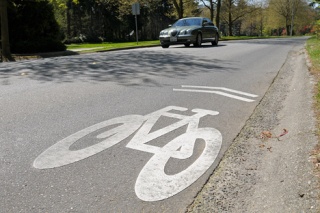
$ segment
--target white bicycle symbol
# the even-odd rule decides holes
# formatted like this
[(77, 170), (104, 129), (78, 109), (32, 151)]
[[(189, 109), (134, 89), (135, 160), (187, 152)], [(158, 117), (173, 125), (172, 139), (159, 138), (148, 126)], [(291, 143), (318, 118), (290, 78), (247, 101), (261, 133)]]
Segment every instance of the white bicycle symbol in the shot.
[[(217, 129), (211, 128), (198, 128), (199, 123), (201, 118), (208, 115), (218, 115), (219, 113), (215, 111), (200, 109), (193, 109), (194, 115), (190, 116), (169, 112), (173, 110), (182, 112), (187, 110), (187, 108), (173, 106), (169, 106), (144, 116), (140, 115), (129, 115), (115, 118), (91, 126), (65, 138), (47, 149), (36, 158), (33, 164), (35, 168), (42, 169), (53, 168), (62, 166), (79, 161), (98, 153), (120, 142), (131, 135), (136, 132), (126, 147), (154, 154), (140, 172), (135, 184), (135, 190), (136, 194), (141, 200), (148, 201), (157, 201), (165, 199), (174, 195), (180, 192), (192, 184), (206, 172), (216, 159), (220, 150), (222, 142), (222, 135)], [(184, 170), (174, 175), (167, 175), (164, 170), (166, 165), (170, 158), (182, 159), (186, 159), (192, 156), (195, 144), (197, 139), (203, 139), (205, 142), (205, 147), (199, 157), (188, 167)], [(69, 149), (71, 145), (81, 138), (102, 128), (111, 126), (117, 124), (119, 125), (102, 133), (95, 137), (99, 139), (106, 139), (99, 143), (82, 149), (73, 151)], [(150, 141), (186, 125), (188, 125), (185, 133), (175, 138), (162, 147), (146, 144)], [(161, 116), (179, 119), (177, 122), (158, 130), (150, 132), (152, 128)]]

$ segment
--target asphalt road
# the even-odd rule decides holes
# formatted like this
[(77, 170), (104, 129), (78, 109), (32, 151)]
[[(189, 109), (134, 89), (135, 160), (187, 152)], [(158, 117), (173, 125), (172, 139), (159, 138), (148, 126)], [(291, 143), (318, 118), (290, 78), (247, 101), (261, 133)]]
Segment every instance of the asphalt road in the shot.
[(272, 83), (291, 49), (298, 45), (303, 45), (306, 38), (278, 39), (219, 42), (217, 47), (206, 45), (200, 48), (177, 46), (171, 46), (168, 50), (159, 47), (54, 58), (39, 60), (0, 64), (0, 73), (0, 212), (184, 212), (212, 173), (222, 157)]

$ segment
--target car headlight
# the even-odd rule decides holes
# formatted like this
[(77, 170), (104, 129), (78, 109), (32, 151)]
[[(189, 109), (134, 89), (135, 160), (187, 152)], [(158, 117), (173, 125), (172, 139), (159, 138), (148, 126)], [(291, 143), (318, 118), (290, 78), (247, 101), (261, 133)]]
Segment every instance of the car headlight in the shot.
[(160, 35), (168, 35), (168, 31), (162, 31), (161, 30)]
[(179, 33), (179, 35), (184, 35), (191, 34), (191, 30), (181, 30)]

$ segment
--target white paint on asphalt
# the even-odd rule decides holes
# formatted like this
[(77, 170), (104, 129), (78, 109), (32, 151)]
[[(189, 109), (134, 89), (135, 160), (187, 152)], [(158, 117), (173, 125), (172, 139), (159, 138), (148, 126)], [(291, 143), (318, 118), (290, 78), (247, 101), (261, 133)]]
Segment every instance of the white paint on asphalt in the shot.
[[(142, 169), (137, 179), (135, 186), (135, 192), (140, 199), (146, 201), (157, 201), (166, 199), (180, 192), (188, 187), (204, 174), (210, 167), (217, 157), (221, 147), (222, 137), (218, 130), (211, 128), (200, 128), (181, 135), (170, 142), (162, 148), (161, 152), (155, 154)], [(165, 167), (170, 158), (187, 159), (192, 155), (196, 139), (204, 139), (206, 145), (200, 156), (196, 159), (194, 163), (184, 170), (176, 174), (168, 175), (165, 172)]]
[[(100, 152), (120, 142), (126, 138), (139, 128), (143, 122), (143, 116), (139, 115), (128, 115), (108, 120), (94, 125), (80, 131), (67, 137), (50, 147), (38, 156), (35, 160), (33, 164), (34, 167), (40, 169), (45, 169), (58, 167), (70, 164), (81, 160), (87, 158)], [(106, 139), (94, 145), (78, 150), (69, 150), (70, 146), (85, 136), (98, 130), (116, 124), (123, 124), (119, 126), (98, 135), (96, 139), (106, 138)]]
[(252, 97), (254, 98), (259, 96), (257, 95), (256, 95), (249, 93), (240, 91), (227, 88), (223, 87), (216, 87), (200, 86), (195, 86), (187, 85), (183, 85), (180, 87), (187, 88), (194, 88), (205, 89), (218, 90), (222, 90), (238, 94), (246, 96)]
[[(172, 110), (182, 112), (187, 110), (187, 108), (173, 106), (169, 106), (144, 116), (138, 115), (128, 115), (112, 119), (93, 125), (63, 139), (47, 149), (36, 158), (33, 164), (35, 168), (42, 169), (53, 168), (62, 166), (82, 160), (100, 152), (120, 142), (132, 134), (137, 131), (126, 147), (137, 150), (148, 152), (154, 154), (140, 172), (135, 185), (135, 190), (137, 195), (141, 200), (148, 201), (156, 201), (166, 199), (180, 192), (192, 184), (208, 170), (218, 156), (222, 143), (222, 135), (217, 129), (211, 128), (198, 128), (199, 124), (201, 118), (208, 115), (214, 116), (219, 114), (219, 112), (210, 110), (198, 109), (192, 109), (193, 115), (189, 116), (172, 112)], [(193, 155), (195, 144), (197, 139), (203, 139), (205, 143), (205, 147), (198, 158), (188, 167), (184, 170), (174, 175), (167, 175), (164, 169), (170, 158), (181, 159), (185, 159), (189, 158)], [(70, 150), (70, 146), (82, 138), (102, 128), (105, 128), (117, 124), (119, 125), (97, 135), (95, 138), (104, 140), (91, 146), (78, 150)], [(186, 132), (178, 136), (162, 147), (146, 144), (151, 141), (175, 130), (188, 124)], [(169, 117), (179, 119), (179, 121), (155, 131), (151, 130), (160, 117)]]
[(207, 93), (216, 94), (239, 100), (247, 102), (251, 102), (255, 101), (255, 100), (227, 93), (226, 92), (216, 91), (214, 90), (221, 90), (229, 92), (234, 93), (241, 95), (255, 98), (259, 96), (253, 94), (240, 91), (222, 87), (215, 87), (199, 86), (195, 86), (183, 85), (180, 87), (185, 88), (192, 88), (190, 89), (175, 89), (174, 87), (173, 91), (184, 92), (204, 93)]

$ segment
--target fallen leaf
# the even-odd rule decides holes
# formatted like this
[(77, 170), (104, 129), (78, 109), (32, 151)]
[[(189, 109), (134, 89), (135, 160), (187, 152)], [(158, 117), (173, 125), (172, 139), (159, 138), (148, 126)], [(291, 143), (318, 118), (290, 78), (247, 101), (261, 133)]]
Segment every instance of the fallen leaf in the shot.
[(272, 147), (268, 147), (267, 150), (271, 152), (273, 151), (271, 151)]
[(269, 131), (263, 131), (260, 136), (263, 140), (264, 139), (271, 138), (272, 137), (272, 133)]

